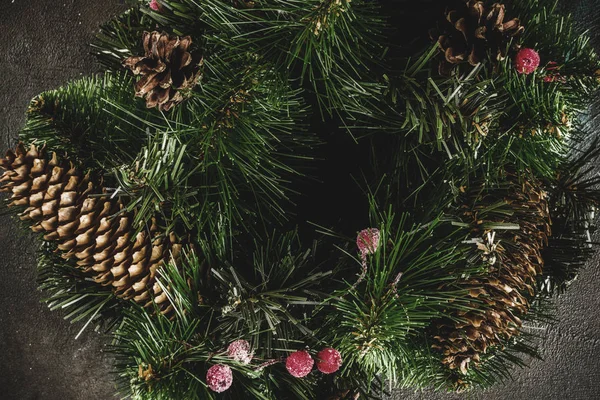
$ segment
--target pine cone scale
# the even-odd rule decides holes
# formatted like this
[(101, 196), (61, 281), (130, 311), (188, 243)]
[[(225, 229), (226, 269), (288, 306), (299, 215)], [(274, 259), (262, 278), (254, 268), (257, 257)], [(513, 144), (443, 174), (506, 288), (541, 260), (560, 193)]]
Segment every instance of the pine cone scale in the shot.
[(170, 96), (170, 89), (155, 88), (152, 93), (147, 100), (147, 106), (151, 108), (158, 106), (162, 106), (166, 104), (169, 100)]

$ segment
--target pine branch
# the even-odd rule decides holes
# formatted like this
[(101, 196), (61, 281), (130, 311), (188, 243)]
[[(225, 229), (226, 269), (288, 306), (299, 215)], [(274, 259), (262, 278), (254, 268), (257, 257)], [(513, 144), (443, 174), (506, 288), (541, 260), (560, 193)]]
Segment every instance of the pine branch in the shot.
[(55, 246), (48, 242), (42, 242), (38, 263), (37, 271), (38, 275), (37, 280), (39, 288), (45, 295), (43, 300), (51, 310), (62, 310), (65, 314), (65, 318), (74, 323), (83, 323), (78, 336), (88, 327), (93, 327), (97, 330), (108, 331), (121, 320), (121, 313), (124, 306), (124, 302), (116, 298), (110, 288), (99, 288), (90, 275), (85, 273), (57, 254)]
[[(349, 281), (347, 288), (334, 293), (331, 297), (323, 332), (327, 342), (332, 343), (345, 355), (341, 376), (350, 379), (360, 388), (360, 382), (369, 382), (378, 376), (394, 385), (406, 380), (418, 380), (419, 376), (409, 378), (417, 360), (423, 360), (423, 347), (416, 339), (432, 320), (446, 314), (448, 309), (460, 309), (465, 306), (460, 300), (465, 295), (453, 288), (453, 283), (459, 276), (470, 272), (462, 266), (464, 254), (458, 245), (460, 238), (454, 236), (457, 229), (450, 228), (446, 234), (441, 220), (437, 219), (426, 225), (408, 226), (408, 215), (396, 217), (389, 212), (377, 216), (376, 223), (381, 232), (380, 249), (365, 259), (368, 266), (366, 278), (355, 289)], [(427, 380), (428, 371), (419, 369), (420, 379)], [(345, 268), (337, 274), (348, 276)]]
[[(28, 111), (28, 117), (24, 128), (20, 133), (20, 138), (26, 143), (44, 143), (49, 150), (67, 152), (73, 161), (92, 169), (103, 169), (131, 161), (139, 149), (139, 144), (146, 136), (147, 127), (160, 123), (161, 117), (153, 114), (138, 102), (132, 102), (132, 79), (124, 73), (118, 73), (79, 79), (62, 88), (42, 93), (33, 100)], [(128, 108), (122, 109), (112, 106), (116, 104), (128, 104)], [(127, 118), (134, 113), (136, 118)]]
[(600, 152), (596, 135), (586, 131), (577, 131), (572, 140), (575, 144), (583, 143), (590, 138), (594, 138), (585, 149), (572, 149), (557, 171), (554, 177), (547, 182), (550, 194), (553, 223), (553, 234), (543, 255), (545, 261), (544, 274), (539, 283), (541, 291), (550, 296), (556, 293), (561, 293), (565, 291), (569, 283), (577, 277), (579, 271), (596, 251), (595, 244), (591, 241), (591, 236), (597, 225), (596, 211), (600, 203), (599, 176), (594, 171)]
[[(292, 233), (271, 237), (262, 244), (256, 243), (256, 250), (250, 254), (238, 253), (233, 261), (227, 261), (229, 254), (216, 249), (208, 239), (195, 251), (188, 251), (179, 265), (172, 263), (161, 268), (159, 282), (175, 310), (175, 316), (171, 319), (139, 309), (126, 312), (125, 320), (116, 334), (117, 342), (115, 349), (119, 370), (125, 384), (130, 383), (131, 387), (125, 390), (142, 398), (166, 398), (172, 396), (190, 398), (214, 398), (205, 386), (203, 374), (210, 365), (219, 363), (228, 365), (235, 370), (234, 385), (226, 394), (230, 398), (250, 396), (261, 399), (289, 398), (308, 399), (314, 398), (315, 378), (301, 380), (291, 377), (279, 361), (268, 367), (260, 367), (266, 361), (278, 361), (290, 351), (304, 345), (303, 339), (311, 332), (302, 325), (309, 321), (310, 309), (321, 303), (319, 292), (314, 289), (328, 274), (319, 272), (312, 274), (305, 269), (311, 264), (310, 252), (298, 252), (298, 234)], [(254, 360), (250, 366), (229, 359), (224, 350), (230, 342), (242, 338), (248, 340), (253, 348)], [(300, 274), (307, 277), (300, 279)]]

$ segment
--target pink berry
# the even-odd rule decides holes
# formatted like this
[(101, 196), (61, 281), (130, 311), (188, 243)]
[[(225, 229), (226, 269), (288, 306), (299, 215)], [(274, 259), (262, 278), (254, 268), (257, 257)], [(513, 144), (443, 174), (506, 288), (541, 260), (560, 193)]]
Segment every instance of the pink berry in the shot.
[(522, 48), (517, 54), (515, 58), (515, 65), (518, 72), (522, 74), (529, 74), (535, 71), (539, 67), (540, 63), (540, 57), (537, 51), (529, 48)]
[(297, 351), (289, 355), (286, 361), (286, 367), (289, 373), (293, 376), (298, 378), (302, 378), (308, 375), (311, 371), (314, 365), (314, 361), (308, 352), (303, 350), (301, 351)]
[(379, 246), (380, 236), (380, 231), (375, 228), (369, 228), (361, 231), (358, 234), (356, 242), (358, 248), (362, 256), (364, 256), (368, 254), (372, 254), (376, 252)]
[(318, 370), (325, 374), (330, 374), (338, 371), (342, 364), (342, 360), (341, 355), (336, 349), (332, 348), (326, 348), (317, 353), (317, 366)]
[(251, 347), (248, 341), (244, 340), (237, 340), (230, 343), (227, 350), (228, 352), (228, 356), (237, 361), (245, 364), (249, 364), (252, 360)]
[(149, 6), (152, 10), (157, 11), (160, 9), (160, 5), (157, 0), (151, 0), (149, 4)]
[(225, 391), (231, 387), (233, 381), (233, 377), (231, 367), (224, 365), (218, 364), (211, 366), (207, 372), (206, 379), (207, 384), (210, 389), (215, 392), (220, 393)]

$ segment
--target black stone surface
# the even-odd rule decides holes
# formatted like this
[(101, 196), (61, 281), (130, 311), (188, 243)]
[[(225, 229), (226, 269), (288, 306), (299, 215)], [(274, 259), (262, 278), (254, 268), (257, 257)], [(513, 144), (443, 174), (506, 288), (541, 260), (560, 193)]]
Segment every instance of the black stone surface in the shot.
[[(51, 312), (40, 302), (42, 295), (35, 288), (35, 251), (38, 245), (32, 235), (20, 228), (16, 221), (6, 216), (0, 216), (0, 400), (101, 400), (115, 398), (109, 355), (104, 352), (105, 340), (91, 330), (74, 340), (81, 326), (69, 324), (60, 312)], [(55, 88), (98, 69), (89, 52), (88, 44), (99, 24), (125, 8), (119, 0), (0, 0), (0, 149), (14, 146), (30, 98), (44, 90)], [(514, 371), (516, 380), (486, 392), (460, 396), (398, 391), (393, 399), (424, 400), (444, 399), (535, 400), (591, 400), (600, 399), (600, 281), (599, 259), (593, 259), (568, 293), (557, 301), (559, 323), (548, 331), (546, 343), (542, 345), (544, 361), (532, 361), (530, 369)], [(600, 32), (594, 32), (600, 25), (599, 0), (564, 1), (575, 11), (582, 25), (592, 30), (596, 45), (600, 48)], [(591, 123), (598, 125), (600, 121), (600, 108), (596, 104), (590, 116)]]
[[(103, 352), (104, 343), (100, 336), (91, 330), (75, 340), (81, 325), (73, 325), (64, 320), (62, 312), (52, 312), (40, 302), (42, 294), (35, 289), (35, 266), (36, 240), (14, 220), (3, 215), (0, 219), (0, 400), (101, 400), (114, 398), (114, 385), (110, 370), (110, 358)], [(23, 125), (27, 106), (31, 98), (42, 91), (59, 87), (70, 80), (92, 73), (98, 68), (93, 57), (89, 55), (89, 43), (101, 23), (125, 8), (119, 1), (111, 0), (94, 1), (84, 0), (0, 0), (0, 148), (5, 149), (15, 144), (19, 128)]]

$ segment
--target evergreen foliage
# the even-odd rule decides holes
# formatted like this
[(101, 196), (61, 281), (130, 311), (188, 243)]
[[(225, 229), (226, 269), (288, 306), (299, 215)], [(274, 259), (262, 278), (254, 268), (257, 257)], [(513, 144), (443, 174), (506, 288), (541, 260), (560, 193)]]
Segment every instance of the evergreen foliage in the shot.
[(66, 318), (73, 323), (82, 322), (81, 329), (78, 335), (90, 325), (104, 330), (108, 330), (121, 319), (120, 313), (124, 306), (124, 302), (115, 298), (110, 289), (100, 290), (97, 284), (92, 281), (88, 275), (69, 263), (57, 254), (54, 244), (48, 243), (43, 243), (39, 252), (38, 267), (38, 275), (39, 289), (44, 292), (45, 296), (43, 300), (51, 310), (63, 310)]
[[(409, 225), (410, 216), (406, 214), (397, 217), (389, 211), (374, 220), (372, 226), (379, 227), (381, 234), (380, 243), (381, 249), (367, 258), (368, 270), (365, 278), (361, 283), (346, 282), (346, 287), (334, 293), (328, 305), (334, 309), (328, 313), (322, 335), (346, 356), (340, 376), (351, 380), (358, 387), (379, 377), (393, 385), (406, 382), (420, 363), (426, 361), (427, 347), (419, 343), (419, 335), (437, 318), (448, 315), (450, 309), (466, 309), (465, 292), (454, 285), (461, 275), (477, 271), (477, 267), (465, 268), (464, 261), (469, 247), (458, 243), (466, 237), (461, 229), (437, 218), (424, 225)], [(360, 263), (355, 261), (353, 256), (348, 255), (340, 262), (353, 265), (360, 270)]]
[[(380, 398), (388, 388), (403, 387), (454, 390), (486, 387), (510, 377), (513, 366), (525, 366), (524, 356), (538, 356), (539, 339), (529, 327), (551, 323), (547, 300), (564, 291), (594, 251), (591, 236), (600, 199), (597, 134), (586, 131), (579, 121), (600, 85), (600, 61), (589, 41), (551, 0), (504, 1), (507, 11), (526, 27), (522, 36), (506, 39), (504, 60), (491, 51), (476, 67), (462, 62), (449, 77), (438, 74), (439, 59), (446, 57), (427, 32), (438, 26), (446, 8), (467, 1), (413, 0), (158, 0), (158, 10), (139, 0), (130, 10), (103, 25), (91, 49), (106, 71), (40, 94), (32, 102), (19, 140), (58, 152), (84, 171), (103, 178), (104, 195), (120, 196), (137, 233), (152, 225), (180, 239), (184, 250), (159, 268), (157, 283), (173, 310), (161, 312), (121, 300), (43, 242), (38, 277), (50, 307), (67, 309), (69, 319), (105, 327), (112, 337), (121, 394), (136, 399), (201, 399), (224, 398), (293, 399), (340, 398), (358, 393), (367, 398)], [(202, 56), (200, 80), (171, 111), (159, 111), (133, 95), (137, 78), (122, 65), (125, 58), (144, 55), (142, 35), (147, 30), (191, 39), (190, 53)], [(287, 355), (305, 349), (314, 357), (325, 346), (339, 350), (344, 364), (333, 376), (314, 371), (305, 378), (295, 378), (285, 369)], [(219, 395), (205, 382), (208, 369), (218, 363), (233, 369), (233, 386)], [(543, 63), (530, 75), (515, 69), (515, 55), (519, 48), (536, 49)], [(247, 365), (228, 356), (227, 345), (240, 338), (251, 344), (252, 361)], [(366, 250), (354, 238), (359, 229), (378, 229), (377, 246)], [(3, 191), (19, 193), (17, 165), (0, 180)], [(473, 337), (480, 327), (494, 337), (480, 352)], [(452, 354), (447, 348), (469, 343)], [(163, 72), (153, 65), (153, 80)]]

